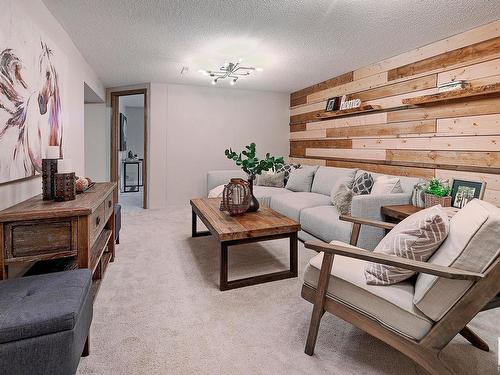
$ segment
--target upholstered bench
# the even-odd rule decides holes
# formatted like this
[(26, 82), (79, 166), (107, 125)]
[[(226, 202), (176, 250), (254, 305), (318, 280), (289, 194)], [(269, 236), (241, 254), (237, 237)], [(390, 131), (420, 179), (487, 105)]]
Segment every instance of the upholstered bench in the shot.
[(66, 375), (75, 373), (84, 349), (88, 351), (87, 340), (92, 319), (91, 272), (87, 269), (74, 270), (0, 281), (0, 374), (20, 375), (25, 374), (33, 375), (37, 374)]

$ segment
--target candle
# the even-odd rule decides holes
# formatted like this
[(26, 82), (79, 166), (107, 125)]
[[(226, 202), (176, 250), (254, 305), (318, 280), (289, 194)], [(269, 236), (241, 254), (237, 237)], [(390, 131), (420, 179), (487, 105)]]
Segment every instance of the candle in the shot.
[(60, 153), (59, 146), (48, 146), (46, 152), (46, 158), (49, 159), (59, 159), (60, 155)]
[(69, 173), (73, 172), (72, 168), (71, 159), (59, 159), (58, 161), (58, 165), (57, 172), (60, 173)]

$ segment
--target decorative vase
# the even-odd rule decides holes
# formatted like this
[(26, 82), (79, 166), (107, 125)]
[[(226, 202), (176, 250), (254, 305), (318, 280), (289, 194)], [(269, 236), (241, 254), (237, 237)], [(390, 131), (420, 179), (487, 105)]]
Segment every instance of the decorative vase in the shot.
[(255, 178), (255, 176), (249, 176), (249, 178), (248, 180), (251, 198), (250, 201), (250, 205), (247, 211), (248, 212), (255, 212), (259, 210), (260, 205), (258, 201), (255, 197), (253, 193), (253, 182)]
[(76, 180), (75, 173), (71, 172), (72, 173), (55, 173), (55, 201), (68, 201), (76, 199), (76, 188), (75, 184)]
[(50, 159), (42, 159), (42, 192), (43, 200), (53, 200), (55, 197), (55, 175), (58, 170), (58, 159)]
[(239, 215), (245, 213), (248, 209), (250, 205), (251, 198), (249, 184), (242, 179), (238, 178), (234, 178), (224, 187), (220, 209), (222, 211), (227, 211), (229, 215), (234, 216)]

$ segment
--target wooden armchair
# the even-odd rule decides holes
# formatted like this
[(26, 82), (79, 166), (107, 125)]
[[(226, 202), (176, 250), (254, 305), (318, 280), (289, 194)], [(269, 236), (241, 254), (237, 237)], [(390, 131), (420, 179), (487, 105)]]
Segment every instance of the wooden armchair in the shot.
[[(320, 252), (310, 262), (305, 271), (301, 297), (314, 304), (305, 351), (309, 355), (313, 354), (321, 318), (326, 311), (354, 325), (390, 345), (412, 359), (431, 374), (454, 374), (439, 358), (441, 350), (459, 333), (478, 348), (488, 351), (488, 345), (465, 326), (480, 312), (488, 306), (497, 307), (497, 302), (491, 303), (500, 291), (500, 234), (496, 233), (500, 225), (500, 209), (487, 203), (475, 200), (468, 205), (450, 222), (450, 234), (428, 263), (368, 251), (355, 247), (361, 225), (370, 225), (390, 230), (395, 224), (345, 216), (340, 219), (353, 223), (351, 245), (334, 241), (329, 244), (318, 241), (306, 242), (305, 247)], [(409, 281), (389, 286), (366, 285), (363, 272), (364, 260), (414, 270), (420, 274), (415, 284)], [(441, 265), (439, 251), (449, 251), (451, 245), (456, 247), (457, 242), (466, 241), (460, 256), (477, 256), (480, 249), (484, 264), (477, 265), (478, 270), (468, 270), (460, 263), (460, 268)], [(431, 275), (433, 281), (424, 298), (434, 298), (431, 305), (428, 300), (415, 303), (417, 292), (424, 280), (423, 274)], [(467, 239), (459, 238), (464, 232), (463, 225), (478, 227), (470, 229), (471, 237)], [(458, 295), (455, 300), (441, 303), (442, 295)], [(442, 311), (435, 308), (442, 307)]]

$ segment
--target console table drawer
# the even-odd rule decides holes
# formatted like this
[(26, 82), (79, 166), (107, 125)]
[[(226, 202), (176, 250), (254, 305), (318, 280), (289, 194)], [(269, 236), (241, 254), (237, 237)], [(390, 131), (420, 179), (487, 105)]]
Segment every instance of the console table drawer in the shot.
[(105, 202), (102, 202), (94, 212), (90, 216), (90, 222), (91, 244), (93, 244), (103, 228), (104, 228), (106, 222), (105, 215)]
[(113, 193), (110, 193), (106, 198), (104, 202), (105, 206), (105, 217), (107, 221), (111, 215), (114, 214), (114, 205), (113, 201), (114, 201), (113, 197)]
[(7, 261), (16, 261), (16, 258), (26, 258), (33, 257), (34, 261), (40, 258), (50, 258), (50, 255), (59, 255), (64, 252), (67, 256), (76, 255), (77, 249), (76, 237), (77, 227), (77, 221), (70, 218), (65, 220), (41, 221), (25, 221), (9, 223), (5, 225), (5, 257)]

